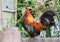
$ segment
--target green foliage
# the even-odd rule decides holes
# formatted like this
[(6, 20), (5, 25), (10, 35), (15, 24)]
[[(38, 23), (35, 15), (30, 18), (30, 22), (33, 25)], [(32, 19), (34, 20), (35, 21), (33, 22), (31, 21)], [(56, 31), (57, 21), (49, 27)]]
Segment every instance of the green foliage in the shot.
[(60, 0), (57, 0), (57, 4), (59, 8), (60, 6)]
[(12, 23), (14, 21), (15, 17), (16, 16), (12, 16), (7, 22), (6, 27), (9, 27), (10, 23)]
[[(19, 29), (22, 33), (23, 36), (22, 37), (28, 37), (28, 33), (23, 29), (22, 31), (22, 21), (26, 8), (25, 10), (26, 4), (28, 4), (28, 8), (29, 8), (31, 14), (32, 14), (36, 19), (39, 14), (39, 12), (43, 13), (47, 10), (51, 9), (57, 12), (59, 20), (60, 20), (60, 1), (54, 0), (55, 3), (54, 4), (52, 0), (47, 0), (46, 3), (45, 1), (43, 5), (40, 3), (35, 2), (37, 1), (35, 0), (18, 0), (17, 3), (17, 10), (18, 16), (17, 14), (18, 18), (17, 16), (17, 23), (16, 21), (18, 28), (19, 26)], [(47, 31), (46, 29), (47, 35), (45, 36), (50, 37), (51, 36), (50, 31), (50, 27), (47, 27)], [(36, 7), (36, 3), (37, 4), (39, 4), (37, 6), (39, 7)], [(52, 2), (51, 3), (51, 1), (52, 1)], [(24, 34), (25, 35), (23, 35), (23, 34)]]
[(60, 20), (60, 0), (57, 0), (56, 5), (57, 3), (57, 10), (56, 11), (59, 22)]
[(46, 31), (46, 37), (51, 37), (51, 31), (50, 26), (47, 26)]

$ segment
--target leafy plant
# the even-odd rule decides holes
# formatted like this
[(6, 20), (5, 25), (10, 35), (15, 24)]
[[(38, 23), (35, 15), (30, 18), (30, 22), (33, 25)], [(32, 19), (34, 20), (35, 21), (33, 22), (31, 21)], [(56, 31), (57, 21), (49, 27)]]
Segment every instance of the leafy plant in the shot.
[[(22, 33), (23, 36), (21, 37), (28, 37), (28, 36), (27, 32), (23, 29), (22, 28), (22, 22), (23, 16), (25, 12), (26, 8), (25, 10), (26, 4), (28, 4), (28, 7), (31, 13), (34, 17), (35, 18), (37, 18), (38, 17), (40, 12), (43, 13), (47, 10), (51, 9), (52, 10), (56, 11), (58, 15), (59, 20), (60, 20), (59, 16), (60, 18), (59, 14), (60, 16), (60, 2), (59, 1), (56, 3), (57, 0), (46, 0), (48, 1), (44, 2), (43, 6), (41, 3), (36, 2), (36, 0), (18, 0), (17, 3), (17, 23), (16, 21), (18, 28), (19, 26), (19, 30), (24, 33)], [(50, 37), (51, 36), (50, 31), (51, 31), (49, 26), (48, 28), (47, 26), (47, 33), (49, 33), (45, 36)], [(36, 6), (37, 3), (37, 8)], [(26, 34), (26, 35), (25, 36), (25, 34)]]

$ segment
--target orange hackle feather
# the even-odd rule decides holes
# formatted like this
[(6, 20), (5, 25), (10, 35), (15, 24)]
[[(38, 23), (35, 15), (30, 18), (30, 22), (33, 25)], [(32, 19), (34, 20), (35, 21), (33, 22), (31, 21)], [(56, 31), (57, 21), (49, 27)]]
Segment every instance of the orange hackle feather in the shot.
[(25, 24), (30, 25), (34, 22), (32, 21), (35, 21), (33, 17), (29, 11), (28, 6), (26, 6), (26, 9), (24, 17), (25, 20)]
[(35, 31), (39, 32), (39, 31), (43, 30), (44, 26), (39, 22), (40, 23), (34, 22), (33, 25), (35, 29)]

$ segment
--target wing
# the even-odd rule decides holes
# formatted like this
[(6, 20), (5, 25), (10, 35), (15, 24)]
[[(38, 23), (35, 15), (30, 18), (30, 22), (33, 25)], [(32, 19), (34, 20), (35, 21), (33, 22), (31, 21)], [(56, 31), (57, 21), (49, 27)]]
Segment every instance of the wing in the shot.
[(32, 25), (28, 25), (24, 23), (24, 19), (22, 22), (22, 25), (24, 28), (28, 33), (31, 37), (33, 37), (37, 35), (33, 26), (33, 23)]

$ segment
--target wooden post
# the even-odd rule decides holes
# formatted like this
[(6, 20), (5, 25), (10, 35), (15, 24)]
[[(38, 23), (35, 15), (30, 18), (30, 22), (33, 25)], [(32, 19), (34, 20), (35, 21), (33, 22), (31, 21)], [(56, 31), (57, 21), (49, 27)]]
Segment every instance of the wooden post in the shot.
[(22, 38), (20, 42), (60, 42), (60, 38)]
[(2, 0), (0, 0), (0, 29), (1, 31), (3, 27), (3, 23), (2, 12)]
[(15, 11), (15, 23), (16, 25), (17, 15), (17, 0), (14, 0), (15, 5), (14, 3)]
[(18, 28), (14, 27), (10, 28), (5, 28), (5, 31), (2, 31), (2, 35), (1, 42), (20, 42), (20, 31), (19, 33)]

